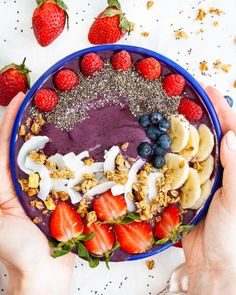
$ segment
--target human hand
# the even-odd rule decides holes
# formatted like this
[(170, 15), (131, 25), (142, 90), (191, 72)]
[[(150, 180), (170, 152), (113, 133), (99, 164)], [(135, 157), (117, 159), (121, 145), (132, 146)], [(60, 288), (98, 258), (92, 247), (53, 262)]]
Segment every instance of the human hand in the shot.
[(215, 194), (206, 217), (187, 236), (183, 241), (183, 247), (186, 259), (186, 263), (189, 279), (189, 285), (188, 294), (195, 295), (208, 294), (235, 294), (236, 272), (236, 257), (235, 253), (236, 245), (236, 236), (235, 232), (236, 228), (236, 162), (236, 114), (228, 105), (224, 98), (215, 88), (209, 86), (205, 89), (213, 104), (218, 115), (224, 136), (221, 145), (221, 162), (224, 168), (223, 177), (223, 186)]
[(11, 178), (9, 164), (9, 145), (11, 133), (15, 117), (20, 105), (24, 98), (24, 93), (19, 93), (12, 101), (8, 107), (0, 129), (0, 177), (1, 182), (0, 191), (0, 259), (4, 262), (9, 271), (10, 283), (8, 294), (26, 295), (31, 294), (37, 295), (46, 294), (54, 295), (69, 294), (69, 286), (72, 273), (74, 266), (74, 255), (70, 254), (55, 260), (50, 256), (50, 249), (47, 239), (39, 229), (32, 222), (26, 215), (17, 198)]

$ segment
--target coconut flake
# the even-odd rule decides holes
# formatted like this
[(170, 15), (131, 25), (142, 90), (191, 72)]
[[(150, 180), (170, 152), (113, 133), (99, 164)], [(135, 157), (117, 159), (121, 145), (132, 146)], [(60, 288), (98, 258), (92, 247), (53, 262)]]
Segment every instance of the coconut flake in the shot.
[(84, 151), (82, 152), (76, 156), (77, 160), (81, 160), (85, 158), (88, 158), (89, 156), (89, 152), (88, 151)]
[(124, 195), (127, 205), (128, 211), (133, 211), (135, 210), (135, 206), (134, 201), (129, 198), (128, 195), (128, 194), (132, 194), (132, 186), (137, 180), (137, 174), (138, 172), (146, 162), (140, 159), (133, 164), (129, 171), (128, 176), (128, 180), (126, 184), (125, 185)]
[(75, 178), (70, 180), (68, 184), (69, 187), (72, 188), (83, 180), (83, 175), (86, 174), (92, 174), (98, 172), (103, 171), (103, 162), (96, 162), (89, 166), (86, 165), (78, 169), (75, 173)]
[(78, 192), (77, 192), (74, 190), (64, 185), (58, 185), (60, 186), (56, 186), (52, 187), (52, 190), (55, 190), (57, 192), (63, 192), (67, 193), (70, 197), (72, 203), (75, 204), (79, 202), (82, 198), (82, 195)]
[(50, 162), (51, 162), (55, 165), (56, 165), (59, 170), (64, 169), (66, 167), (65, 164), (64, 160), (62, 155), (58, 153), (55, 153), (57, 154), (51, 156), (46, 160)]
[(153, 198), (157, 196), (158, 193), (156, 184), (158, 179), (161, 178), (163, 178), (163, 174), (158, 172), (151, 172), (148, 176), (148, 195), (147, 200), (151, 202)]
[(124, 194), (125, 188), (125, 186), (120, 184), (118, 184), (114, 185), (111, 189), (112, 195), (115, 196), (119, 195)]
[(112, 181), (109, 181), (102, 183), (94, 187), (87, 191), (83, 197), (83, 198), (87, 196), (92, 197), (96, 195), (101, 194), (107, 191), (113, 187), (115, 184), (116, 186), (116, 182)]
[(41, 200), (45, 201), (49, 194), (51, 189), (51, 181), (49, 171), (44, 165), (40, 164), (37, 163), (33, 161), (28, 157), (27, 157), (25, 161), (25, 167), (30, 171), (39, 174), (40, 178), (39, 186), (40, 188), (38, 195), (38, 196)]
[(49, 138), (46, 136), (33, 136), (27, 141), (23, 144), (18, 154), (17, 161), (17, 163), (20, 169), (27, 174), (31, 173), (33, 171), (31, 170), (25, 166), (26, 159), (30, 152), (34, 150), (36, 150), (43, 149), (48, 141), (49, 143)]
[(104, 166), (104, 172), (109, 171), (113, 171), (115, 168), (115, 162), (116, 158), (120, 152), (120, 150), (118, 146), (113, 146), (110, 150), (105, 153), (104, 158), (105, 159)]
[(79, 168), (84, 166), (85, 165), (82, 161), (78, 159), (76, 155), (72, 152), (70, 153), (69, 153), (63, 156), (63, 160), (65, 164), (66, 168), (67, 168), (74, 172)]

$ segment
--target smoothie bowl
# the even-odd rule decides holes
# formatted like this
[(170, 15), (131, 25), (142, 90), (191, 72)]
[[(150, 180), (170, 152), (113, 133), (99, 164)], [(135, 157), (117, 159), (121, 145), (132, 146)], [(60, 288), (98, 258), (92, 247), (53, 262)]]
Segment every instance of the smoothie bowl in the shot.
[(219, 159), (219, 145), (221, 138), (220, 126), (214, 110), (205, 92), (192, 76), (179, 66), (167, 58), (149, 50), (131, 46), (115, 45), (107, 45), (87, 49), (77, 52), (61, 60), (40, 77), (28, 93), (18, 113), (14, 126), (10, 147), (12, 176), (17, 194), (27, 214), (49, 239), (52, 246), (52, 255), (56, 257), (73, 252), (89, 262), (92, 267), (96, 266), (100, 260), (111, 261), (135, 260), (150, 256), (164, 250), (185, 236), (200, 220), (208, 209), (212, 196), (220, 184), (221, 174)]

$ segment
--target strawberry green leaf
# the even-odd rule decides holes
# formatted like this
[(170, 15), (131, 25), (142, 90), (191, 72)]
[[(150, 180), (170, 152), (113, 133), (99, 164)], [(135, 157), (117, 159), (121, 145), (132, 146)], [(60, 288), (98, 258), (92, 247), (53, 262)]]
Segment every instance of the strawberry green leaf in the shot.
[(30, 80), (29, 73), (32, 71), (28, 69), (25, 65), (26, 58), (25, 57), (23, 61), (20, 65), (16, 66), (16, 69), (25, 76), (25, 77), (27, 81), (27, 86), (29, 90), (30, 87)]
[(38, 5), (39, 6), (40, 6), (47, 0), (36, 0), (36, 1)]
[(108, 0), (108, 5), (111, 7), (115, 7), (119, 9), (121, 9), (121, 6), (118, 0)]
[(174, 232), (171, 236), (170, 238), (172, 243), (174, 244), (178, 242), (179, 238), (179, 236), (178, 232)]
[(127, 217), (123, 218), (120, 222), (120, 224), (128, 224), (134, 221), (132, 220), (134, 219), (128, 218), (130, 217)]
[(93, 238), (94, 237), (94, 233), (92, 231), (91, 233), (86, 235), (82, 235), (82, 234), (78, 236), (79, 237), (75, 240), (82, 241), (87, 241)]
[(69, 251), (65, 250), (55, 250), (52, 254), (51, 256), (54, 258), (55, 258), (65, 255), (69, 253)]
[(194, 228), (194, 225), (183, 225), (181, 226), (180, 226), (178, 231), (182, 238), (183, 240), (189, 232)]
[(109, 264), (110, 260), (110, 255), (108, 255), (107, 257), (106, 255), (105, 264), (106, 262), (106, 267), (110, 270)]
[(134, 212), (130, 212), (127, 216), (131, 219), (135, 221), (136, 221), (140, 220), (139, 216)]
[(17, 67), (17, 65), (13, 63), (8, 65), (7, 65), (1, 69), (0, 74), (4, 73), (5, 72), (10, 69), (16, 69)]
[(89, 261), (89, 265), (91, 268), (95, 268), (99, 265), (100, 261), (100, 259), (98, 258), (94, 258)]
[(120, 15), (123, 13), (119, 10), (111, 9), (108, 9), (108, 11), (107, 9), (103, 15), (104, 19), (106, 17), (112, 17), (116, 15)]
[(169, 243), (170, 238), (164, 238), (159, 240), (158, 240), (154, 243), (157, 245), (162, 245), (167, 243), (168, 241)]
[(130, 33), (132, 28), (132, 24), (126, 19), (123, 13), (120, 16), (120, 28), (123, 34), (127, 33), (126, 32)]
[(52, 240), (49, 240), (48, 243), (51, 248), (54, 248), (58, 246), (58, 243)]
[(78, 241), (76, 245), (78, 253), (78, 256), (83, 259), (89, 261), (90, 261), (90, 258), (89, 253), (85, 246), (80, 242)]
[(119, 248), (120, 248), (120, 244), (116, 241), (112, 249), (112, 252)]
[(59, 8), (60, 7), (65, 11), (66, 15), (67, 31), (69, 28), (69, 20), (68, 7), (65, 3), (64, 1), (60, 0), (54, 0), (54, 2), (58, 4)]

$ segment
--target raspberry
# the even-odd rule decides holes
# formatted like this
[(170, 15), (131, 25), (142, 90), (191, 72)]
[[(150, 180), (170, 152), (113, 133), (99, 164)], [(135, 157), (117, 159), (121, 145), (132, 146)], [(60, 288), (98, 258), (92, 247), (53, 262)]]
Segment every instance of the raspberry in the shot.
[(184, 78), (181, 75), (177, 74), (173, 74), (166, 76), (163, 80), (163, 87), (166, 92), (168, 96), (176, 96), (181, 95), (184, 89), (186, 83)]
[(127, 51), (123, 50), (115, 54), (112, 58), (111, 62), (113, 69), (118, 71), (121, 70), (125, 71), (130, 69), (132, 66), (132, 62), (130, 54)]
[(55, 75), (54, 82), (57, 89), (61, 91), (69, 91), (76, 87), (78, 85), (79, 81), (77, 74), (73, 71), (68, 69), (65, 69), (60, 71)]
[(140, 73), (143, 77), (149, 80), (154, 80), (159, 78), (161, 74), (161, 66), (159, 62), (155, 59), (151, 57), (147, 58), (146, 58), (140, 61), (136, 64), (136, 71)]
[(37, 108), (43, 112), (48, 112), (54, 109), (55, 106), (57, 105), (58, 99), (56, 92), (53, 90), (45, 88), (46, 89), (40, 89), (36, 94), (34, 98)]
[(185, 116), (187, 120), (191, 122), (200, 120), (203, 114), (202, 108), (197, 104), (193, 101), (187, 98), (182, 98), (184, 99), (181, 99), (178, 110), (179, 113)]
[(89, 53), (84, 56), (81, 62), (81, 70), (84, 76), (91, 76), (95, 73), (100, 71), (103, 70), (104, 64), (103, 60), (100, 57), (100, 56), (94, 53)]

